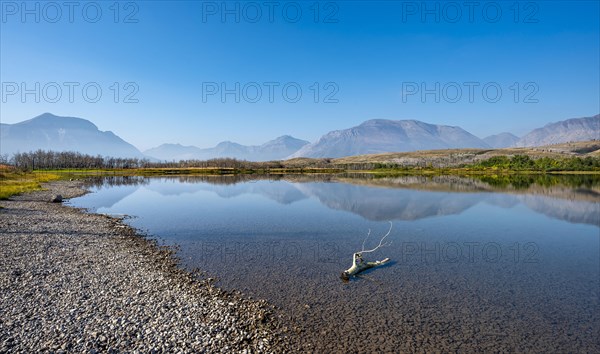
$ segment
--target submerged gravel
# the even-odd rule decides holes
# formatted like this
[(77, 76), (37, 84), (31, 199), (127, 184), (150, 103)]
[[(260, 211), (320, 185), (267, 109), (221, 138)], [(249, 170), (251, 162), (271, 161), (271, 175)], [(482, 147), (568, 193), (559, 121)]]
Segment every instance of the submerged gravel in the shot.
[(31, 193), (0, 202), (0, 313), (0, 352), (199, 352), (286, 352), (291, 350), (284, 334), (285, 329), (267, 303), (246, 299), (237, 294), (227, 293), (213, 286), (210, 280), (179, 270), (172, 251), (136, 234), (134, 230), (117, 219), (102, 215), (92, 214), (51, 201), (53, 196), (60, 195), (66, 200), (86, 193), (79, 181), (49, 183), (47, 190)]

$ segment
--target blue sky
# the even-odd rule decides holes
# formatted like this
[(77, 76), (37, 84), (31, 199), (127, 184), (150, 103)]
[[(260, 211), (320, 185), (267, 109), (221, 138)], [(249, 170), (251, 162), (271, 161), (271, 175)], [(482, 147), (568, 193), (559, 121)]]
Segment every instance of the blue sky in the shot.
[[(26, 2), (1, 1), (0, 72), (2, 86), (1, 123), (14, 123), (48, 112), (91, 119), (101, 130), (111, 130), (143, 150), (169, 141), (206, 148), (224, 140), (256, 145), (286, 133), (311, 141), (331, 130), (348, 128), (369, 119), (416, 119), (431, 123), (460, 126), (481, 137), (505, 131), (521, 135), (544, 124), (563, 119), (597, 114), (600, 110), (600, 10), (598, 1), (480, 2), (476, 6), (466, 2), (356, 1), (334, 2), (243, 2), (179, 1), (97, 2), (76, 2), (71, 9), (62, 3)], [(21, 95), (24, 88), (35, 92), (39, 83), (39, 97), (32, 93)], [(231, 92), (222, 97), (222, 88)]]

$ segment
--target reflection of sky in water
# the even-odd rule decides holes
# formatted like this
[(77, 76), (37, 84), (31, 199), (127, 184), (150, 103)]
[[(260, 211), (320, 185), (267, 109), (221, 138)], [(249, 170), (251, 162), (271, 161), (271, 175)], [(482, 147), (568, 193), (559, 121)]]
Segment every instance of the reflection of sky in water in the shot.
[[(100, 213), (133, 215), (126, 221), (167, 243), (179, 243), (182, 265), (191, 268), (198, 267), (219, 278), (219, 285), (268, 300), (300, 318), (319, 333), (328, 322), (321, 319), (324, 314), (343, 323), (348, 302), (359, 304), (365, 318), (383, 319), (382, 324), (371, 324), (375, 331), (402, 341), (408, 329), (385, 324), (424, 311), (423, 302), (432, 301), (436, 310), (423, 316), (423, 321), (447, 321), (470, 328), (476, 323), (485, 332), (510, 334), (516, 343), (544, 337), (540, 348), (556, 349), (557, 343), (565, 343), (590, 352), (589, 339), (581, 328), (598, 328), (600, 319), (597, 313), (600, 263), (599, 202), (562, 192), (560, 198), (542, 193), (456, 192), (390, 188), (327, 182), (256, 181), (233, 184), (183, 183), (175, 179), (151, 179), (143, 185), (106, 187), (71, 201), (74, 205), (93, 209)], [(336, 279), (342, 269), (349, 267), (352, 253), (359, 250), (368, 229), (372, 229), (371, 243), (387, 230), (387, 220), (393, 220), (392, 245), (369, 256), (391, 258), (394, 265), (368, 274), (374, 281), (351, 284), (352, 294)], [(347, 333), (340, 327), (326, 329), (338, 340)], [(577, 334), (566, 337), (566, 326)], [(354, 334), (344, 340), (352, 341), (360, 337)], [(306, 311), (306, 303), (315, 310)], [(482, 342), (493, 337), (482, 337)]]
[(459, 193), (387, 188), (339, 183), (293, 183), (285, 181), (257, 181), (223, 185), (207, 183), (181, 183), (175, 179), (150, 179), (148, 184), (105, 187), (75, 201), (76, 205), (90, 207), (101, 213), (131, 213), (132, 208), (143, 213), (133, 213), (138, 216), (151, 216), (144, 223), (157, 223), (153, 226), (159, 227), (164, 218), (178, 222), (169, 224), (167, 228), (176, 227), (194, 230), (211, 220), (243, 222), (251, 217), (257, 224), (266, 218), (269, 223), (277, 223), (280, 217), (292, 216), (310, 224), (308, 219), (317, 218), (321, 219), (330, 215), (340, 216), (336, 211), (350, 212), (370, 221), (409, 220), (460, 214), (471, 208), (482, 209), (484, 203), (502, 209), (523, 205), (528, 208), (527, 214), (538, 213), (557, 219), (578, 223), (600, 225), (599, 203), (595, 202), (528, 194), (507, 194), (483, 192)]

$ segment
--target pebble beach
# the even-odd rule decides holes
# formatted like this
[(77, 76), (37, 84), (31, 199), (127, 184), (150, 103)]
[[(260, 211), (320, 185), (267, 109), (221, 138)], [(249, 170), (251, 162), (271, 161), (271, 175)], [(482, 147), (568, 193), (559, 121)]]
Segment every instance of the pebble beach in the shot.
[(21, 195), (0, 202), (0, 321), (0, 352), (84, 352), (89, 353), (148, 352), (291, 352), (284, 327), (266, 302), (245, 298), (239, 294), (226, 292), (212, 285), (211, 280), (178, 268), (174, 252), (141, 235), (117, 218), (91, 213), (50, 201), (58, 194), (67, 200), (87, 193), (80, 181), (61, 181), (45, 185), (45, 190)]

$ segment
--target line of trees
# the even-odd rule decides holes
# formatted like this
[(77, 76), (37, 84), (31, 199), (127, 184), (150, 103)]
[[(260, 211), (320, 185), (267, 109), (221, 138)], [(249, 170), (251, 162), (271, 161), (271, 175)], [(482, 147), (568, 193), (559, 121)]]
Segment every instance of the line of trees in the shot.
[(231, 158), (219, 158), (207, 160), (189, 160), (174, 162), (157, 162), (146, 159), (132, 158), (121, 158), (85, 155), (77, 152), (61, 152), (38, 150), (33, 152), (17, 153), (10, 158), (6, 155), (0, 156), (0, 164), (12, 165), (22, 170), (47, 169), (125, 169), (148, 168), (203, 168), (249, 170), (286, 169), (309, 168), (323, 168), (332, 167), (328, 162), (310, 161), (300, 165), (288, 164), (284, 161), (253, 162)]
[(5, 162), (22, 170), (45, 169), (118, 169), (138, 168), (143, 167), (149, 163), (147, 159), (129, 158), (120, 158), (96, 156), (87, 155), (76, 152), (60, 152), (39, 150), (34, 152), (21, 153), (17, 153), (9, 160)]
[(488, 159), (472, 163), (463, 164), (453, 163), (442, 163), (436, 160), (427, 162), (425, 157), (423, 161), (400, 163), (368, 163), (370, 162), (340, 164), (331, 159), (300, 159), (284, 161), (255, 162), (228, 158), (220, 158), (208, 160), (190, 160), (175, 162), (154, 162), (147, 159), (131, 158), (121, 158), (85, 155), (77, 152), (60, 152), (39, 150), (34, 152), (18, 153), (9, 159), (5, 156), (0, 158), (0, 164), (12, 165), (22, 170), (45, 169), (126, 169), (149, 168), (194, 168), (246, 170), (250, 171), (278, 169), (283, 170), (304, 171), (312, 169), (328, 169), (332, 171), (350, 170), (407, 169), (418, 167), (451, 167), (490, 168), (519, 171), (575, 171), (600, 170), (600, 158), (595, 156), (554, 158), (550, 157), (532, 158), (526, 155), (502, 156), (495, 156)]

